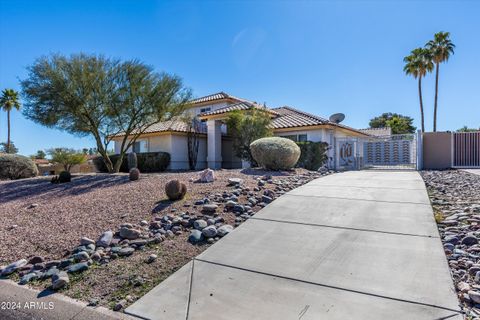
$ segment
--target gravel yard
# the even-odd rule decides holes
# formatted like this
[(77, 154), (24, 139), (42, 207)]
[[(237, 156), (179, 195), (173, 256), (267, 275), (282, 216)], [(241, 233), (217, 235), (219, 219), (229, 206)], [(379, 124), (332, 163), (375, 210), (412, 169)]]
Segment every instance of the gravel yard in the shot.
[[(40, 256), (45, 261), (35, 264), (31, 262), (10, 277), (15, 279), (32, 274), (40, 274), (49, 270), (45, 265), (49, 261), (69, 261), (78, 265), (82, 263), (88, 264), (87, 271), (70, 273), (70, 284), (61, 289), (64, 294), (90, 302), (94, 305), (105, 305), (113, 308), (120, 302), (123, 307), (136, 300), (219, 238), (213, 236), (195, 245), (188, 242), (190, 232), (196, 231), (182, 224), (174, 224), (175, 218), (182, 222), (197, 219), (205, 219), (211, 227), (226, 224), (236, 226), (267, 204), (262, 199), (272, 200), (289, 190), (320, 176), (319, 172), (311, 172), (301, 169), (288, 172), (271, 172), (251, 169), (247, 170), (220, 170), (215, 172), (216, 180), (210, 183), (193, 182), (199, 177), (199, 172), (190, 172), (151, 174), (142, 175), (139, 181), (130, 182), (127, 175), (75, 175), (71, 183), (51, 184), (48, 178), (38, 178), (0, 182), (0, 214), (3, 222), (0, 228), (0, 266), (19, 260)], [(112, 230), (121, 242), (101, 250), (96, 263), (92, 261), (95, 248), (78, 250), (81, 238), (85, 237), (96, 240), (106, 230)], [(184, 199), (176, 202), (167, 201), (163, 186), (171, 179), (178, 179), (187, 184), (188, 192)], [(117, 235), (121, 225), (142, 231), (137, 240), (129, 240)], [(26, 282), (35, 287), (47, 288), (51, 281), (41, 281), (34, 278)], [(137, 252), (125, 258), (120, 252), (112, 254), (113, 249), (123, 249)], [(202, 213), (208, 203), (217, 207), (211, 216)], [(241, 186), (229, 186), (229, 178), (242, 178)], [(153, 263), (145, 263), (153, 254), (157, 257)], [(87, 253), (88, 261), (74, 256)], [(205, 201), (205, 206), (197, 205), (199, 201)]]
[(459, 299), (466, 314), (467, 319), (480, 319), (480, 246), (479, 242), (480, 236), (480, 175), (458, 170), (448, 171), (426, 171), (422, 172), (432, 203), (438, 226)]

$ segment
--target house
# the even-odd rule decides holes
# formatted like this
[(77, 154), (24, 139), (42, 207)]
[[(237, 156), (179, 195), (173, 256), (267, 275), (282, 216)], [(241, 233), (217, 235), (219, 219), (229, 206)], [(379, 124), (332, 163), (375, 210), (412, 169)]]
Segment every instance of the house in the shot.
[[(335, 167), (335, 158), (336, 140), (366, 137), (370, 134), (361, 131), (291, 107), (285, 106), (277, 108), (267, 108), (253, 101), (233, 96), (223, 92), (213, 94), (192, 100), (188, 112), (195, 114), (202, 122), (199, 134), (199, 146), (197, 162), (197, 169), (210, 168), (214, 169), (227, 168), (242, 168), (242, 162), (234, 153), (232, 146), (232, 139), (228, 135), (228, 129), (224, 123), (231, 111), (238, 110), (262, 109), (269, 113), (272, 119), (271, 124), (274, 135), (288, 138), (297, 141), (304, 141), (325, 142), (334, 147), (329, 150), (329, 156), (332, 160), (329, 166)], [(130, 151), (139, 152), (156, 152), (161, 151), (168, 152), (171, 156), (170, 169), (188, 169), (187, 126), (180, 119), (157, 123), (146, 130), (138, 139)], [(123, 136), (119, 135), (113, 139), (116, 153), (120, 152), (120, 144)]]

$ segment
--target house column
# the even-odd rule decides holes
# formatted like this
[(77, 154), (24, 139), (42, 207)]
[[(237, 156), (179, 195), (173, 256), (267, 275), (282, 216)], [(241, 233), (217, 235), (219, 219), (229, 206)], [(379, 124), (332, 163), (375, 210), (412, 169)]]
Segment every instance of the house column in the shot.
[(217, 120), (207, 120), (207, 155), (208, 167), (212, 169), (220, 169), (222, 165), (221, 148), (221, 122)]

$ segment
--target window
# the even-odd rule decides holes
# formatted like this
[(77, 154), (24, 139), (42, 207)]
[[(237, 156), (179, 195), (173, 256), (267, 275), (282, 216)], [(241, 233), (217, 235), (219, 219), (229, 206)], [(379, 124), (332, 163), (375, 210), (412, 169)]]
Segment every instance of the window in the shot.
[(132, 147), (132, 151), (136, 153), (148, 152), (148, 147), (147, 140), (139, 140), (135, 142)]
[(307, 141), (307, 134), (299, 134), (297, 135), (291, 135), (281, 136), (281, 137), (289, 139), (295, 142), (303, 142)]
[(204, 113), (210, 111), (211, 111), (211, 107), (205, 107), (207, 108), (202, 108), (200, 109), (200, 113)]

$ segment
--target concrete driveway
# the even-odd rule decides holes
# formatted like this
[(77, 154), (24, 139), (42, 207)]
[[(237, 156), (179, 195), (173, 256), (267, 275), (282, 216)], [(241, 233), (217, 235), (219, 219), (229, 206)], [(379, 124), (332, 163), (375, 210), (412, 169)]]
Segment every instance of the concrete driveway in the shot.
[(338, 174), (318, 179), (292, 191), (273, 202), (226, 237), (205, 251), (126, 310), (127, 313), (148, 319), (384, 319), (461, 319), (458, 303), (424, 183), (418, 173), (411, 171), (358, 171)]

